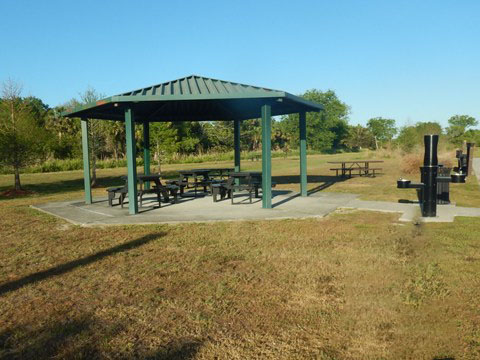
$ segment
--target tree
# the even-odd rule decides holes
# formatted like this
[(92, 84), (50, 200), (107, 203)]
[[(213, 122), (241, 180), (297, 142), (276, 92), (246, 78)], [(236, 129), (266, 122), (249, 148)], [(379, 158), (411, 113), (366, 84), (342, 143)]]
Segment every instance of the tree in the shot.
[(178, 141), (178, 129), (173, 126), (173, 123), (169, 122), (155, 122), (150, 124), (150, 141), (152, 146), (154, 150), (154, 158), (157, 162), (158, 166), (158, 173), (161, 174), (161, 159), (166, 155), (170, 155), (178, 151), (179, 147)]
[(364, 148), (370, 148), (374, 146), (375, 142), (374, 136), (370, 130), (360, 125), (355, 126), (350, 126), (348, 132), (348, 136), (342, 142), (348, 147), (356, 150)]
[(378, 143), (383, 144), (392, 140), (392, 138), (396, 135), (397, 131), (395, 124), (395, 119), (386, 119), (381, 117), (377, 117), (372, 119), (368, 120), (367, 127), (373, 135), (375, 140), (375, 148), (378, 149)]
[[(341, 101), (339, 99), (333, 90), (328, 90), (324, 92), (316, 89), (312, 89), (301, 95), (305, 99), (319, 103), (323, 105), (325, 110), (320, 113), (316, 112), (311, 112), (307, 113), (307, 142), (312, 149), (323, 151), (339, 147), (343, 144), (342, 140), (348, 135), (348, 118), (350, 111), (349, 106)], [(286, 133), (292, 140), (293, 146), (298, 147), (299, 143), (299, 119), (298, 114), (291, 114), (286, 116), (282, 117), (281, 124), (282, 131)]]
[(46, 144), (48, 140), (48, 133), (42, 125), (46, 110), (33, 101), (32, 98), (21, 99), (21, 86), (17, 83), (9, 80), (3, 83), (0, 102), (0, 152), (2, 155), (0, 158), (0, 164), (13, 168), (14, 176), (15, 190), (18, 191), (22, 190), (20, 179), (20, 170), (35, 161), (43, 158), (46, 153)]
[[(97, 182), (96, 172), (97, 166), (96, 167), (97, 161), (105, 150), (106, 143), (105, 128), (105, 121), (96, 119), (89, 119), (89, 143), (92, 175), (91, 180), (91, 185), (92, 187), (96, 186)], [(105, 95), (97, 93), (95, 89), (89, 87), (85, 92), (80, 95), (80, 104), (86, 104), (93, 103), (101, 99)], [(75, 103), (76, 99), (71, 101)]]
[(399, 134), (396, 140), (396, 141), (402, 150), (403, 151), (409, 153), (413, 151), (415, 147), (419, 144), (418, 135), (418, 133), (415, 127), (416, 126), (405, 126), (400, 129), (400, 130)]
[(443, 131), (442, 132), (442, 128), (440, 124), (436, 122), (419, 122), (415, 124), (415, 130), (417, 134), (417, 138), (419, 142), (423, 144), (423, 139), (424, 135), (433, 134), (441, 135)]
[(52, 156), (57, 159), (61, 159), (81, 157), (81, 136), (80, 123), (77, 119), (67, 118), (60, 115), (65, 111), (65, 106), (59, 106), (48, 110), (45, 126), (52, 134), (49, 144), (49, 151)]
[(477, 126), (478, 125), (478, 121), (473, 117), (468, 115), (453, 115), (448, 121), (448, 123), (452, 126), (460, 126), (466, 129), (469, 127)]
[[(256, 151), (260, 149), (261, 145), (261, 140), (262, 134), (261, 127), (261, 123), (260, 119), (248, 119), (250, 120), (245, 120), (241, 122), (241, 142), (244, 148), (250, 151)], [(276, 123), (277, 125), (282, 123)]]
[(448, 121), (449, 125), (450, 125), (447, 129), (447, 134), (451, 142), (456, 145), (461, 145), (466, 132), (468, 128), (478, 125), (478, 121), (475, 118), (468, 115), (453, 115)]

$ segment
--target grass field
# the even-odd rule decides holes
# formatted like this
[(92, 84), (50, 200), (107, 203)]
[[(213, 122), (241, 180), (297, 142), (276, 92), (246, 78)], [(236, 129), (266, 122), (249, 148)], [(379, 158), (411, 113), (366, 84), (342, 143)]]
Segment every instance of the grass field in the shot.
[[(96, 359), (128, 358), (168, 359), (479, 359), (480, 353), (480, 219), (458, 218), (451, 224), (398, 224), (397, 215), (368, 212), (340, 212), (320, 220), (297, 220), (96, 228), (81, 228), (29, 208), (29, 204), (82, 197), (82, 173), (76, 172), (22, 175), (23, 184), (36, 194), (14, 199), (0, 198), (0, 359)], [(309, 156), (309, 174), (311, 191), (337, 191), (357, 193), (364, 199), (386, 200), (415, 199), (414, 191), (395, 189), (395, 180), (402, 175), (398, 158), (384, 158), (384, 175), (376, 178), (355, 178), (339, 182), (332, 176), (326, 161), (373, 155), (365, 154)], [(298, 159), (273, 159), (273, 172), (279, 188), (298, 190)], [(452, 185), (451, 198), (460, 205), (480, 206), (480, 192), (475, 178), (471, 177), (467, 185)], [(125, 169), (99, 170), (100, 186), (114, 185)], [(0, 176), (0, 192), (11, 186), (12, 176)], [(166, 175), (171, 177), (178, 168), (191, 168), (191, 165), (165, 166)], [(260, 168), (259, 162), (244, 162), (245, 168)], [(101, 186), (93, 195), (105, 195)]]

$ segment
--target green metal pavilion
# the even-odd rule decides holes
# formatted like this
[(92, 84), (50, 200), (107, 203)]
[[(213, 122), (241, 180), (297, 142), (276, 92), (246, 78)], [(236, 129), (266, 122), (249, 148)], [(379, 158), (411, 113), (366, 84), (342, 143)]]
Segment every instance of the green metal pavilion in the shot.
[(129, 214), (138, 214), (135, 136), (135, 123), (143, 124), (144, 148), (144, 173), (150, 175), (149, 123), (163, 121), (234, 121), (234, 146), (235, 150), (234, 163), (236, 171), (240, 171), (240, 121), (248, 119), (261, 118), (262, 136), (262, 208), (271, 208), (271, 116), (299, 113), (300, 149), (300, 173), (301, 195), (307, 196), (306, 124), (306, 112), (317, 112), (323, 110), (322, 105), (308, 101), (287, 92), (192, 75), (186, 77), (109, 97), (90, 104), (83, 105), (66, 111), (63, 115), (72, 118), (81, 118), (84, 169), (85, 203), (92, 204), (88, 135), (88, 119), (98, 119), (124, 121), (126, 129), (126, 139), (129, 201)]

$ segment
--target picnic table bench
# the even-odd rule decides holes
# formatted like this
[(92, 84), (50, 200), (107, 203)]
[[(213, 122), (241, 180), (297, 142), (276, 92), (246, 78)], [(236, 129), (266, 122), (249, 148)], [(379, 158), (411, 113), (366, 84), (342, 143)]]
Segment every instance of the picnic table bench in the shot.
[(346, 177), (348, 172), (348, 177), (352, 177), (352, 172), (354, 173), (353, 175), (357, 175), (357, 171), (359, 176), (367, 176), (371, 175), (372, 177), (376, 177), (376, 172), (382, 170), (382, 168), (376, 167), (371, 167), (370, 164), (375, 163), (382, 163), (384, 160), (357, 160), (353, 161), (336, 161), (326, 162), (329, 164), (338, 164), (342, 165), (339, 167), (330, 168), (331, 171), (336, 171), (337, 178), (340, 171), (341, 173), (341, 177)]
[(115, 200), (118, 193), (119, 197), (118, 196), (119, 204), (123, 209), (123, 203), (126, 196), (128, 192), (128, 187), (126, 183), (122, 186), (110, 187), (106, 189), (106, 190), (108, 194), (108, 200), (109, 206), (113, 207), (113, 200)]

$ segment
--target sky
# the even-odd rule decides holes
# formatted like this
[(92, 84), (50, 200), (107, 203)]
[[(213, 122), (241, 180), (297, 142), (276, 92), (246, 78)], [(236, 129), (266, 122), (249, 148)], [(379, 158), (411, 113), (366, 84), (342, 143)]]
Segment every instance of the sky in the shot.
[(194, 74), (209, 77), (282, 90), (298, 95), (310, 89), (334, 90), (339, 98), (351, 107), (350, 124), (365, 124), (372, 117), (394, 118), (399, 126), (414, 124), (421, 121), (436, 121), (446, 127), (452, 114), (468, 114), (480, 120), (480, 1), (429, 1), (367, 1), (240, 0), (202, 1), (177, 0), (137, 1), (117, 0), (90, 1), (48, 0), (0, 0), (0, 83), (10, 78), (22, 84), (24, 96), (37, 96), (52, 108), (76, 97), (90, 87), (108, 96)]

